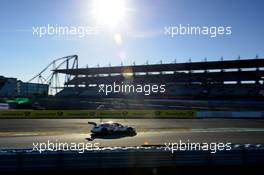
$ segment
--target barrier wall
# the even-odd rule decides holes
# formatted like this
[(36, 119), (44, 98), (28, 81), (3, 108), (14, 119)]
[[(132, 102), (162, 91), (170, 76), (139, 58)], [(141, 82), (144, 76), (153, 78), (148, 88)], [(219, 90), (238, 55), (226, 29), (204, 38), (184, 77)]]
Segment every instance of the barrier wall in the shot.
[(239, 165), (243, 166), (252, 165), (264, 165), (264, 150), (262, 147), (258, 148), (254, 147), (250, 148), (235, 148), (228, 151), (219, 151), (212, 155), (209, 151), (175, 151), (173, 154), (168, 151), (164, 151), (164, 148), (159, 149), (154, 149), (120, 150), (110, 151), (112, 150), (100, 151), (101, 152), (95, 151), (85, 152), (81, 154), (74, 152), (46, 152), (41, 154), (37, 152), (30, 152), (30, 150), (16, 153), (14, 150), (6, 153), (0, 153), (0, 172), (7, 171), (23, 171), (36, 170), (40, 171), (47, 170), (57, 170), (82, 169), (96, 168), (100, 169), (105, 168), (128, 168), (151, 167), (168, 167), (191, 166), (194, 168), (197, 166), (217, 166), (224, 165), (235, 166)]
[(196, 111), (190, 110), (2, 110), (4, 111), (0, 111), (0, 118), (15, 118), (13, 119), (20, 118), (132, 118), (130, 119), (137, 118), (196, 118)]
[(241, 119), (243, 118), (248, 119), (252, 118), (253, 119), (259, 119), (264, 118), (264, 112), (260, 111), (199, 111), (201, 112), (197, 112), (197, 118), (235, 118)]
[(59, 118), (57, 119), (64, 118), (113, 118), (111, 119), (118, 118), (125, 118), (129, 119), (144, 118), (173, 118), (177, 119), (178, 118), (188, 119), (219, 118), (236, 118), (240, 119), (245, 118), (260, 119), (264, 119), (264, 111), (206, 111), (184, 110), (125, 110), (120, 110), (4, 110), (0, 111), (0, 118), (16, 119), (21, 118), (21, 119), (28, 118)]

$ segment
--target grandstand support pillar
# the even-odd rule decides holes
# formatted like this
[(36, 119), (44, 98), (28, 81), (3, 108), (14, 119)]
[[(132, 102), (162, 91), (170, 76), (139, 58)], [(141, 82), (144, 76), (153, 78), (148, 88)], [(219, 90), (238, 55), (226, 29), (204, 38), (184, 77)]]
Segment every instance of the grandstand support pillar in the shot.
[[(241, 80), (239, 80), (238, 79), (237, 84), (241, 84)], [(238, 68), (238, 72), (241, 72), (241, 68)], [(239, 55), (239, 59), (240, 61), (240, 57)]]
[[(67, 57), (66, 62), (66, 70), (69, 70), (69, 59)], [(67, 76), (67, 78), (66, 82), (70, 81), (69, 80), (69, 76)], [(66, 87), (68, 87), (68, 84), (66, 84)]]
[(259, 74), (259, 69), (260, 71), (259, 67), (256, 67), (256, 77), (255, 84), (260, 85), (261, 76)]

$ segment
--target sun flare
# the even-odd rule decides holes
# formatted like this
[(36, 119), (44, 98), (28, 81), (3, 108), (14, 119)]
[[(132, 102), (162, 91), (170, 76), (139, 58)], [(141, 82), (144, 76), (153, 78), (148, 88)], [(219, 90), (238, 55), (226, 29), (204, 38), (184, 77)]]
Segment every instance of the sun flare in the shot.
[(117, 28), (120, 23), (124, 21), (126, 14), (126, 7), (125, 0), (94, 0), (92, 4), (92, 10), (91, 12), (94, 17), (99, 24), (105, 25), (112, 28)]

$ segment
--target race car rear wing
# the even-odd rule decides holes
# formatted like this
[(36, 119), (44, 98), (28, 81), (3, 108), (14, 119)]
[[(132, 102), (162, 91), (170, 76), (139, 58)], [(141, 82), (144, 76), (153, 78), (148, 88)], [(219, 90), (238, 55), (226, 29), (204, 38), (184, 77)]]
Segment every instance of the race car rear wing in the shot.
[(95, 126), (98, 125), (94, 122), (89, 122), (87, 123)]

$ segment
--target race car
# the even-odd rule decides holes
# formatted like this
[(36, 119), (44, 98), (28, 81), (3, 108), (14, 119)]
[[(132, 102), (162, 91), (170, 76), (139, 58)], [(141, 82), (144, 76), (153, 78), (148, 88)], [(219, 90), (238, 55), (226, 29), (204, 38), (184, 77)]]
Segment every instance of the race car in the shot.
[(94, 122), (88, 122), (88, 124), (94, 125), (91, 130), (91, 133), (94, 134), (101, 134), (105, 135), (112, 134), (131, 134), (136, 133), (136, 132), (135, 128), (128, 126), (123, 125), (118, 123), (116, 123), (109, 121), (111, 122), (105, 122), (98, 124), (97, 124)]

